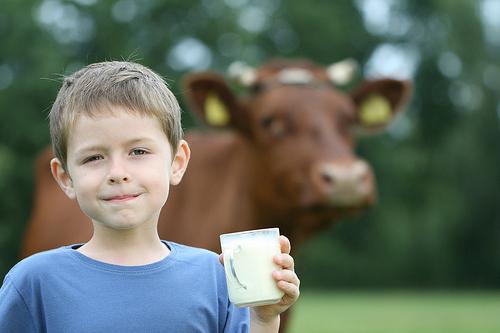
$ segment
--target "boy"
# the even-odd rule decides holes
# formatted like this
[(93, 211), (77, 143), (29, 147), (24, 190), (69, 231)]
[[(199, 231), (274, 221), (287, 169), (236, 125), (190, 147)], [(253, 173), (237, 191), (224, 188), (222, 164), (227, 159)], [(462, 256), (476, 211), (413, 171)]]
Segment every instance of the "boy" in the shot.
[(55, 156), (50, 165), (53, 176), (67, 196), (77, 201), (81, 209), (92, 221), (94, 232), (88, 243), (68, 246), (34, 255), (20, 262), (8, 273), (0, 290), (0, 332), (182, 332), (278, 332), (280, 314), (295, 302), (299, 294), (299, 281), (295, 273), (288, 240), (280, 235), (282, 252), (274, 261), (284, 269), (272, 273), (278, 287), (286, 293), (279, 304), (239, 309), (229, 302), (223, 268), (216, 254), (208, 251), (160, 240), (157, 231), (157, 224), (161, 208), (167, 200), (170, 185), (179, 184), (186, 169), (190, 155), (188, 144), (183, 140), (178, 103), (162, 79), (152, 71), (138, 64), (126, 62), (105, 62), (90, 65), (65, 79), (50, 113), (50, 129)]

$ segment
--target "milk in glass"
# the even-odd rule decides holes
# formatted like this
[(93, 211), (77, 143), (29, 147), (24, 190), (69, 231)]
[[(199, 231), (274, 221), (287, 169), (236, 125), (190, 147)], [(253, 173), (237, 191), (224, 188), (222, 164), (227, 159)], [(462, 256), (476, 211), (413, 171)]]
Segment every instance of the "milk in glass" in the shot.
[(271, 228), (220, 235), (221, 245), (224, 256), (224, 264), (229, 296), (231, 302), (238, 306), (256, 306), (276, 303), (280, 301), (284, 294), (277, 286), (275, 281), (272, 277), (272, 272), (281, 268), (273, 262), (273, 257), (280, 252), (280, 247), (278, 239), (279, 235), (279, 228)]

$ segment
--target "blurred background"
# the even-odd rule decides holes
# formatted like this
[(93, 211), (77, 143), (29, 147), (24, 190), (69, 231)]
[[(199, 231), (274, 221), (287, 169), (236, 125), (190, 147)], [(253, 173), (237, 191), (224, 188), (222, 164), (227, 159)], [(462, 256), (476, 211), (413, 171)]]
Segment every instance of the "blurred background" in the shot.
[[(364, 77), (394, 76), (414, 81), (414, 92), (409, 108), (385, 133), (360, 140), (356, 151), (373, 165), (378, 182), (379, 203), (365, 214), (343, 221), (310, 240), (296, 252), (297, 269), (302, 281), (303, 296), (297, 305), (291, 328), (295, 332), (379, 332), (404, 332), (411, 325), (421, 327), (407, 332), (496, 332), (500, 331), (500, 319), (494, 319), (500, 308), (500, 0), (357, 0), (353, 1), (253, 0), (129, 0), (108, 1), (88, 0), (1, 0), (0, 12), (0, 280), (16, 262), (22, 234), (29, 217), (32, 200), (34, 158), (49, 142), (47, 115), (59, 87), (61, 78), (91, 62), (126, 59), (136, 60), (168, 78), (174, 91), (183, 103), (178, 80), (187, 72), (208, 69), (225, 72), (231, 62), (240, 60), (256, 66), (276, 57), (303, 58), (325, 65), (350, 57), (360, 62)], [(436, 322), (412, 318), (419, 315), (426, 316), (430, 303), (440, 308)], [(473, 330), (460, 330), (473, 311), (478, 317)], [(382, 310), (400, 326), (392, 326), (373, 309)], [(197, 124), (185, 111), (184, 126), (190, 128)], [(464, 305), (455, 312), (442, 312), (458, 304)], [(439, 318), (454, 322), (453, 327), (437, 322)]]

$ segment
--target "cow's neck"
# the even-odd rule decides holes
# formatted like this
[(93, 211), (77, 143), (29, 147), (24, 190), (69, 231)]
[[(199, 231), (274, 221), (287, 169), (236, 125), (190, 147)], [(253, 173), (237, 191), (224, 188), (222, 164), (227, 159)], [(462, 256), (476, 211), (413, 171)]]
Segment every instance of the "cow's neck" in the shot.
[(186, 138), (190, 145), (192, 153), (190, 162), (186, 173), (180, 185), (172, 188), (171, 194), (162, 213), (162, 223), (159, 228), (162, 237), (190, 245), (206, 248), (216, 251), (219, 249), (219, 234), (264, 227), (256, 217), (256, 208), (249, 193), (251, 185), (254, 181), (252, 169), (253, 165), (247, 141), (233, 133), (194, 133), (189, 134)]
[(296, 246), (303, 242), (316, 232), (328, 226), (331, 222), (331, 218), (323, 218), (316, 216), (311, 216), (295, 206), (292, 200), (280, 198), (279, 194), (275, 193), (271, 185), (276, 183), (275, 175), (269, 173), (270, 167), (258, 147), (249, 144), (248, 149), (252, 164), (248, 171), (253, 173), (245, 178), (248, 178), (249, 193), (251, 193), (250, 201), (251, 209), (255, 214), (253, 218), (260, 228), (279, 227), (281, 233), (287, 236)]
[(262, 227), (268, 227), (275, 226), (280, 228), (281, 234), (285, 235), (290, 239), (293, 244), (293, 248), (299, 246), (317, 232), (331, 226), (332, 218), (309, 215), (297, 210), (281, 210), (271, 206), (266, 206), (264, 202), (261, 204), (257, 203), (256, 211), (257, 213), (256, 218), (262, 225)]

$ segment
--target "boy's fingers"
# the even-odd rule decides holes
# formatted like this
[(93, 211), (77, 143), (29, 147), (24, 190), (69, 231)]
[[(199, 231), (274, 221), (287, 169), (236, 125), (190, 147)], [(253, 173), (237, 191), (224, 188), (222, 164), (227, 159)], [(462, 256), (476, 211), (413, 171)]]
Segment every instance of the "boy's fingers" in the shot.
[(224, 265), (224, 261), (223, 254), (219, 254), (219, 262), (223, 265)]
[(281, 250), (282, 253), (286, 253), (289, 254), (291, 250), (291, 245), (289, 239), (285, 236), (281, 235), (280, 234), (279, 239)]
[(297, 275), (293, 271), (289, 270), (280, 270), (282, 271), (277, 271), (273, 272), (273, 278), (275, 278), (279, 283), (279, 281), (283, 281), (291, 283), (298, 287), (300, 286), (300, 281)]
[(285, 292), (283, 299), (286, 303), (290, 303), (286, 301), (288, 300), (292, 302), (295, 300), (299, 297), (300, 293), (298, 286), (292, 283), (284, 281), (279, 281), (278, 283), (278, 287)]
[(279, 254), (274, 257), (274, 259), (275, 263), (281, 266), (282, 268), (287, 269), (294, 270), (294, 259), (288, 254)]

